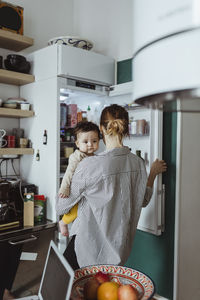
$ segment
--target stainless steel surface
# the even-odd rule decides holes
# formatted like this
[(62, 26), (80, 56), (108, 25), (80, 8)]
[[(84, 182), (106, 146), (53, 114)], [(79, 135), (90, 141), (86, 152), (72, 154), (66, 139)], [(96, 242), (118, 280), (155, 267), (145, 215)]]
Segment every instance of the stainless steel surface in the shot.
[(13, 245), (17, 245), (22, 244), (36, 240), (37, 240), (37, 237), (33, 235), (32, 235), (28, 238), (27, 238), (19, 240), (15, 240), (13, 239), (8, 241), (9, 244)]
[(197, 88), (185, 90), (171, 91), (164, 93), (163, 93), (147, 96), (140, 98), (136, 99), (135, 102), (136, 103), (140, 105), (148, 107), (148, 108), (157, 109), (168, 112), (189, 112), (196, 113), (200, 112), (200, 87), (197, 87)]

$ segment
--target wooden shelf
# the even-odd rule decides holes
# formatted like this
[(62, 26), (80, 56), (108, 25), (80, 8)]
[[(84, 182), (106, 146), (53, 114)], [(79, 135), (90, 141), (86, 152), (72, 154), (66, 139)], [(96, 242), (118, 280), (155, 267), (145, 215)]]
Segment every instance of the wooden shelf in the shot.
[(0, 69), (0, 83), (10, 84), (19, 86), (31, 83), (35, 81), (35, 77), (33, 75), (29, 74), (21, 73), (7, 70), (3, 69)]
[(34, 116), (34, 112), (29, 110), (30, 111), (26, 110), (17, 109), (5, 108), (0, 108), (0, 117), (4, 117), (17, 118), (23, 118), (30, 117)]
[(34, 41), (32, 38), (27, 37), (23, 35), (18, 34), (5, 30), (0, 29), (0, 47), (3, 48), (15, 51), (17, 52), (27, 48), (33, 45)]
[(0, 148), (0, 156), (5, 155), (33, 155), (34, 153), (34, 149), (30, 148)]

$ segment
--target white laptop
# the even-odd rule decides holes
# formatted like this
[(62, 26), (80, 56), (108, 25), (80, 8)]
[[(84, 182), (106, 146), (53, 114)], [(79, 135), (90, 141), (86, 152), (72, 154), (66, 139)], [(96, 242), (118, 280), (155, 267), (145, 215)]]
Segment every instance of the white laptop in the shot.
[(40, 285), (38, 295), (31, 296), (15, 299), (18, 300), (70, 300), (71, 291), (74, 277), (74, 271), (64, 257), (60, 252), (57, 247), (52, 240), (50, 243), (46, 260)]

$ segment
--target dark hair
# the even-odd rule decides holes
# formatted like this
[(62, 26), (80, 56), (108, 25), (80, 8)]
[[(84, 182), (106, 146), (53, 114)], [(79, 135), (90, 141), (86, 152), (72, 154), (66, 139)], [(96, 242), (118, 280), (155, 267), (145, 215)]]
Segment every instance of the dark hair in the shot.
[(82, 121), (78, 123), (76, 123), (78, 124), (74, 127), (73, 132), (75, 139), (76, 142), (78, 133), (93, 131), (97, 132), (99, 140), (100, 138), (100, 132), (99, 128), (95, 123), (87, 121)]
[(100, 121), (100, 125), (104, 127), (108, 135), (118, 135), (121, 140), (123, 136), (125, 136), (129, 135), (129, 130), (128, 126), (129, 122), (129, 118), (127, 110), (123, 107), (116, 104), (111, 105), (104, 108), (101, 114)]

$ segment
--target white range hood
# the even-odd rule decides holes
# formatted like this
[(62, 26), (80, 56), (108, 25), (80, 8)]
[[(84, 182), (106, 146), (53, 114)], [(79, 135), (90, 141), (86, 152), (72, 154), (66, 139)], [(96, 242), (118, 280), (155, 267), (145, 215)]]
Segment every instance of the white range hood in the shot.
[(134, 31), (135, 29), (134, 42), (133, 71), (134, 89), (134, 99), (137, 104), (166, 111), (173, 111), (196, 112), (200, 111), (200, 37), (200, 1), (194, 0), (172, 0), (164, 2), (157, 0), (146, 1), (144, 0), (136, 0), (134, 7)]

